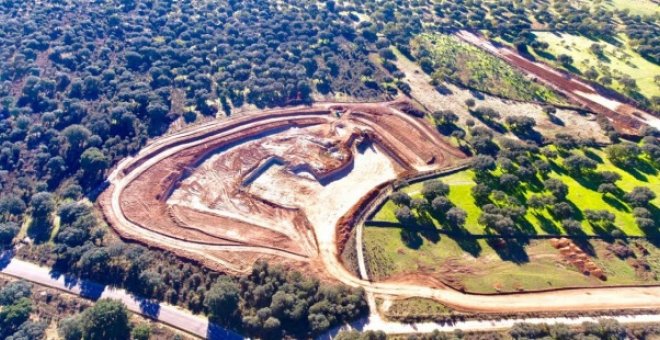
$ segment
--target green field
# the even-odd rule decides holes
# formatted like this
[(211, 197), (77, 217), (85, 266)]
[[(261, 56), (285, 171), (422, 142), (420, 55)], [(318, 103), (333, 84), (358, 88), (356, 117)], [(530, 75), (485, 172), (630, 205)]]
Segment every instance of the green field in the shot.
[[(610, 196), (604, 198), (602, 194), (597, 192), (593, 184), (579, 178), (575, 178), (566, 173), (562, 168), (560, 160), (555, 160), (550, 164), (555, 164), (554, 169), (548, 176), (559, 179), (569, 186), (568, 200), (582, 212), (586, 209), (599, 210), (608, 210), (615, 215), (614, 225), (628, 236), (644, 236), (644, 232), (637, 226), (631, 213), (632, 208), (618, 198)], [(481, 211), (471, 194), (471, 188), (477, 184), (473, 181), (474, 173), (470, 170), (459, 172), (439, 179), (450, 186), (449, 198), (454, 204), (467, 212), (467, 220), (464, 228), (471, 234), (485, 234), (484, 227), (477, 222)], [(612, 171), (620, 174), (622, 178), (617, 184), (622, 190), (627, 192), (638, 186), (646, 186), (656, 193), (660, 193), (660, 174), (629, 173), (613, 165), (600, 150), (593, 150), (593, 154), (601, 160), (596, 171)], [(534, 229), (533, 234), (566, 234), (559, 222), (555, 220), (547, 210), (540, 210), (528, 209), (525, 218)], [(389, 200), (374, 216), (373, 221), (397, 222), (395, 215), (396, 205)], [(422, 182), (401, 189), (414, 197), (421, 197)], [(521, 186), (524, 197), (528, 198), (531, 194), (539, 193), (540, 189), (525, 184)], [(577, 220), (581, 220), (584, 232), (589, 235), (597, 234), (588, 222), (580, 219), (580, 213)], [(442, 228), (441, 224), (430, 215), (425, 217), (437, 227)], [(660, 205), (660, 195), (652, 202), (656, 207)]]
[(433, 65), (432, 78), (448, 81), (506, 98), (527, 101), (535, 100), (553, 103), (563, 103), (557, 94), (548, 88), (533, 82), (520, 72), (500, 59), (476, 47), (461, 41), (452, 36), (440, 34), (422, 34), (412, 41), (413, 53), (418, 56), (422, 50), (428, 51)]
[(649, 0), (610, 0), (605, 2), (609, 8), (620, 10), (628, 10), (630, 14), (637, 15), (655, 15), (660, 14), (660, 5)]
[[(636, 81), (640, 93), (648, 98), (660, 95), (660, 85), (654, 79), (660, 75), (660, 66), (645, 59), (630, 48), (624, 37), (620, 36), (620, 45), (616, 46), (604, 41), (595, 41), (586, 37), (567, 34), (558, 34), (550, 32), (534, 32), (538, 40), (549, 43), (548, 51), (550, 55), (542, 54), (536, 54), (536, 56), (561, 68), (554, 58), (562, 54), (570, 55), (574, 61), (572, 65), (584, 75), (586, 71), (593, 67), (599, 74), (599, 79), (604, 75), (609, 75), (613, 80), (611, 87), (616, 90), (625, 93), (623, 87), (616, 79), (623, 75), (627, 75)], [(598, 56), (591, 52), (590, 46), (595, 43), (600, 44), (603, 48), (603, 56)]]
[[(584, 275), (571, 266), (558, 259), (558, 251), (545, 240), (532, 241), (519, 256), (527, 259), (523, 261), (504, 261), (496, 250), (484, 240), (459, 240), (443, 235), (438, 240), (421, 236), (422, 243), (416, 248), (412, 248), (403, 240), (401, 228), (365, 227), (364, 234), (365, 256), (370, 277), (375, 280), (385, 280), (393, 277), (398, 278), (413, 275), (422, 275), (443, 281), (457, 288), (462, 288), (469, 292), (485, 293), (527, 290), (534, 290), (573, 286), (591, 286), (640, 283), (657, 283), (657, 280), (647, 280), (637, 276), (632, 266), (605, 251), (606, 242), (591, 241), (596, 253), (596, 263), (604, 270), (608, 277), (606, 282)], [(647, 246), (653, 253), (648, 258), (657, 274), (660, 257), (660, 253), (654, 246)]]

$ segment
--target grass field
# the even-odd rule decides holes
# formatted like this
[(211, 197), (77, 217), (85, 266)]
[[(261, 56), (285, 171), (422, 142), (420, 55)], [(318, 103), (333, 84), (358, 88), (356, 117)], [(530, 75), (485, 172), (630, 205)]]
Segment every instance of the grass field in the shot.
[(434, 71), (432, 77), (453, 82), (488, 93), (507, 98), (526, 101), (535, 100), (553, 103), (558, 103), (562, 102), (556, 93), (548, 88), (533, 82), (520, 72), (500, 59), (476, 47), (461, 41), (452, 36), (439, 34), (422, 34), (412, 42), (413, 50), (417, 53), (422, 50), (430, 51)]
[[(579, 178), (574, 178), (563, 170), (560, 160), (554, 160), (553, 170), (548, 176), (559, 179), (569, 187), (568, 199), (580, 212), (586, 209), (599, 210), (608, 210), (615, 215), (614, 225), (628, 236), (644, 236), (643, 231), (639, 229), (631, 212), (632, 208), (618, 198), (610, 196), (606, 197), (596, 191), (597, 186)], [(465, 228), (470, 234), (484, 234), (485, 230), (477, 221), (481, 211), (471, 194), (471, 188), (477, 184), (473, 181), (474, 174), (470, 169), (454, 174), (439, 179), (450, 186), (449, 198), (454, 204), (467, 212), (467, 217)], [(614, 166), (607, 158), (602, 151), (594, 149), (592, 157), (598, 158), (601, 162), (598, 166), (597, 171), (612, 171), (621, 175), (622, 179), (617, 184), (622, 190), (627, 192), (638, 186), (645, 186), (660, 194), (660, 173), (648, 174), (636, 172), (631, 173)], [(565, 234), (565, 231), (547, 210), (540, 210), (528, 209), (525, 218), (534, 229), (533, 233), (541, 235), (552, 234)], [(389, 200), (373, 217), (373, 221), (397, 222), (395, 215), (396, 205)], [(417, 183), (401, 189), (415, 198), (421, 196), (420, 191), (424, 183)], [(577, 214), (577, 219), (581, 221), (585, 233), (589, 235), (598, 235), (589, 223), (582, 218), (581, 214)], [(533, 194), (541, 192), (539, 188), (534, 188), (526, 184), (521, 186), (523, 195), (527, 198)], [(442, 225), (430, 215), (425, 217), (440, 229)], [(660, 205), (660, 195), (652, 202), (656, 207)]]
[[(600, 76), (609, 74), (613, 80), (611, 87), (616, 90), (625, 93), (622, 85), (615, 79), (622, 75), (627, 75), (636, 80), (640, 93), (648, 98), (660, 95), (660, 84), (656, 83), (654, 78), (660, 75), (660, 67), (645, 59), (629, 47), (625, 38), (620, 37), (620, 45), (616, 46), (604, 41), (595, 41), (586, 37), (567, 34), (557, 34), (550, 32), (534, 32), (538, 39), (549, 44), (548, 51), (553, 57), (543, 54), (536, 54), (536, 56), (556, 66), (562, 67), (554, 58), (562, 54), (570, 55), (574, 59), (573, 66), (583, 74), (592, 67), (598, 72)], [(604, 53), (601, 58), (590, 51), (590, 46), (595, 43), (602, 45)]]
[(438, 302), (430, 299), (418, 298), (409, 298), (405, 299), (398, 299), (394, 300), (387, 310), (383, 311), (385, 318), (389, 320), (398, 320), (405, 322), (409, 320), (409, 318), (418, 318), (431, 319), (443, 316), (450, 316), (456, 314), (453, 310)]
[[(457, 288), (462, 288), (469, 292), (486, 293), (543, 289), (574, 286), (593, 286), (644, 283), (657, 283), (657, 280), (649, 280), (638, 277), (630, 264), (611, 255), (606, 249), (606, 243), (601, 241), (591, 241), (596, 253), (596, 263), (604, 270), (608, 277), (606, 282), (584, 275), (571, 266), (560, 260), (558, 251), (551, 246), (549, 241), (543, 240), (532, 241), (525, 249), (526, 261), (503, 261), (497, 251), (484, 240), (456, 240), (444, 235), (437, 240), (426, 239), (423, 235), (421, 245), (415, 249), (409, 247), (402, 237), (402, 230), (398, 228), (366, 227), (364, 231), (365, 255), (370, 277), (375, 280), (398, 279), (416, 276), (422, 281), (427, 277), (440, 280)], [(647, 259), (657, 273), (660, 254), (657, 248), (650, 246), (652, 253)]]
[(655, 15), (660, 14), (660, 5), (649, 0), (606, 0), (607, 7), (614, 9), (623, 10), (628, 10), (631, 14), (636, 15)]

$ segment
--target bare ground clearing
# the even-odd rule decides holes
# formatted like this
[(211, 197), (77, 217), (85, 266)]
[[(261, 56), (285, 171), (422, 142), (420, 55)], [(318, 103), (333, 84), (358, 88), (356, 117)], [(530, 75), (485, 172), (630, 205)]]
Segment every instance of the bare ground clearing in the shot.
[[(458, 125), (465, 129), (467, 120), (471, 119), (479, 126), (487, 127), (486, 125), (471, 115), (465, 102), (468, 99), (475, 99), (475, 107), (481, 106), (490, 107), (497, 111), (505, 118), (509, 116), (528, 116), (534, 118), (538, 126), (534, 128), (544, 135), (553, 136), (558, 132), (567, 133), (585, 138), (592, 137), (601, 143), (610, 141), (596, 121), (596, 116), (592, 114), (584, 114), (574, 110), (558, 109), (555, 115), (562, 122), (553, 122), (543, 110), (542, 106), (538, 104), (521, 102), (504, 99), (481, 93), (475, 96), (470, 90), (464, 89), (449, 83), (441, 83), (448, 91), (443, 95), (431, 84), (432, 80), (431, 76), (427, 74), (414, 62), (399, 54), (396, 63), (397, 67), (403, 72), (412, 89), (411, 96), (431, 112), (441, 110), (451, 110), (459, 116)], [(506, 133), (507, 137), (516, 138), (510, 133)]]

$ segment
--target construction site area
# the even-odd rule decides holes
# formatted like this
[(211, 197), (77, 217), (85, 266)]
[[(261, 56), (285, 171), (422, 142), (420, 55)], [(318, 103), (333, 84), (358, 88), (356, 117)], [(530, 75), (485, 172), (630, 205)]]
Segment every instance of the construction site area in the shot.
[(244, 115), (205, 125), (154, 141), (138, 155), (121, 163), (110, 178), (111, 186), (102, 196), (101, 204), (109, 222), (122, 237), (152, 246), (162, 248), (220, 270), (238, 272), (245, 272), (258, 260), (270, 260), (324, 277), (330, 277), (319, 259), (321, 254), (336, 254), (338, 234), (351, 232), (336, 229), (337, 222), (351, 218), (344, 215), (358, 212), (350, 209), (374, 188), (407, 174), (439, 170), (454, 165), (466, 156), (446, 142), (424, 119), (402, 111), (412, 109), (405, 101), (368, 104), (318, 104), (310, 107), (276, 110)]

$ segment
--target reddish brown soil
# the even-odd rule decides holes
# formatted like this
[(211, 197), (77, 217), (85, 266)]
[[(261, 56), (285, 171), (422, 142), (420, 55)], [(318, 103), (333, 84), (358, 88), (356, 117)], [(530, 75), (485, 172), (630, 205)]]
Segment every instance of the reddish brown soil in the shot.
[[(581, 80), (563, 72), (556, 70), (545, 64), (528, 60), (509, 48), (494, 47), (489, 41), (482, 37), (464, 31), (456, 35), (465, 41), (473, 44), (490, 52), (567, 96), (572, 101), (590, 111), (607, 117), (619, 132), (630, 135), (639, 135), (639, 130), (648, 120), (640, 115), (641, 110), (635, 108), (628, 104), (620, 103), (616, 106), (616, 101), (606, 97), (596, 91), (592, 86)], [(647, 118), (656, 122), (658, 118), (647, 113), (643, 113)], [(611, 101), (614, 105), (610, 107), (604, 106)]]
[[(270, 111), (230, 119), (156, 140), (135, 158), (120, 164), (114, 183), (101, 198), (100, 203), (109, 222), (122, 237), (166, 249), (206, 264), (216, 269), (233, 270), (248, 268), (256, 260), (263, 259), (305, 268), (316, 273), (324, 270), (319, 261), (319, 245), (314, 228), (306, 217), (304, 207), (280, 205), (247, 191), (250, 181), (257, 177), (273, 163), (292, 173), (304, 172), (308, 174), (321, 183), (339, 180), (351, 169), (357, 145), (369, 141), (388, 156), (400, 174), (411, 172), (439, 169), (453, 165), (465, 155), (451, 146), (422, 118), (412, 116), (393, 108), (401, 102), (367, 104), (319, 104), (313, 107)], [(339, 221), (343, 231), (334, 238), (341, 244), (359, 205), (366, 203), (364, 198)], [(189, 251), (182, 244), (191, 246)]]

